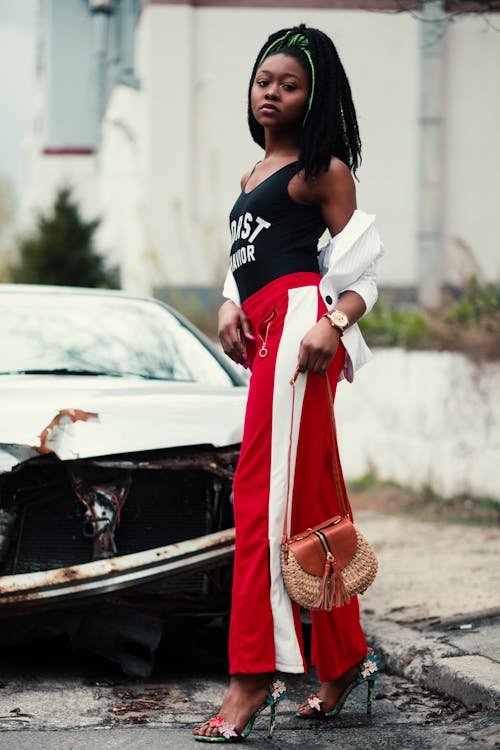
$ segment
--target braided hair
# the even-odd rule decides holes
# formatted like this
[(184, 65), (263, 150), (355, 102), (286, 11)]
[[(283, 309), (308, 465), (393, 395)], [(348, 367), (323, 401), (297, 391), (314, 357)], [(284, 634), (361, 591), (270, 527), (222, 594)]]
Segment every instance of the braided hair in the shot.
[(248, 123), (253, 140), (264, 149), (265, 145), (264, 129), (256, 120), (251, 109), (250, 95), (257, 70), (267, 57), (276, 54), (285, 54), (299, 60), (309, 77), (310, 93), (306, 115), (302, 125), (299, 147), (300, 152), (299, 159), (304, 169), (306, 179), (310, 179), (327, 170), (332, 156), (338, 157), (355, 173), (361, 161), (361, 145), (356, 114), (348, 79), (336, 49), (330, 38), (320, 30), (301, 25), (296, 27), (281, 30), (271, 35), (258, 54), (250, 80), (248, 104)]

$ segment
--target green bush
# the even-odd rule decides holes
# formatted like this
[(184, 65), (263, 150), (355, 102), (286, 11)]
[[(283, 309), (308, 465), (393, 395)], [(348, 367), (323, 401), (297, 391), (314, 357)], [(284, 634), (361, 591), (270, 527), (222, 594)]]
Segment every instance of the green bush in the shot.
[(458, 300), (449, 302), (444, 315), (445, 322), (456, 323), (468, 326), (479, 325), (492, 331), (494, 323), (490, 316), (500, 310), (500, 285), (491, 283), (481, 284), (474, 274), (468, 280)]
[(369, 315), (361, 319), (360, 326), (369, 341), (373, 345), (411, 347), (421, 343), (429, 334), (429, 325), (425, 315), (417, 311), (406, 311), (392, 307), (384, 301), (379, 301)]
[(87, 222), (81, 217), (78, 205), (73, 199), (70, 188), (65, 187), (58, 190), (53, 207), (49, 213), (39, 215), (35, 232), (21, 241), (19, 263), (9, 268), (12, 281), (19, 283), (48, 284), (93, 287), (118, 287), (118, 271), (106, 269), (103, 257), (94, 250), (94, 235), (100, 223), (99, 218)]
[(491, 283), (481, 284), (475, 276), (471, 276), (463, 288), (455, 292), (454, 296), (448, 295), (441, 309), (431, 315), (424, 311), (397, 307), (383, 300), (379, 301), (370, 313), (360, 321), (360, 326), (369, 344), (373, 346), (397, 346), (409, 349), (432, 349), (460, 351), (475, 359), (499, 360), (500, 356), (500, 285)]

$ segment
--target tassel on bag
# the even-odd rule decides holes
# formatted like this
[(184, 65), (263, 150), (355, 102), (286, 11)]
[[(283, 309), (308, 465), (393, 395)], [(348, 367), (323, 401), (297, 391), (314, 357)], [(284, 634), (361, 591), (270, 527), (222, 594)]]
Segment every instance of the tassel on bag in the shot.
[(334, 593), (335, 595), (334, 602), (332, 598), (331, 606), (336, 606), (338, 607), (349, 602), (350, 597), (347, 591), (342, 577), (340, 571), (335, 571), (333, 579), (334, 585)]
[(333, 581), (334, 566), (333, 563), (333, 556), (328, 552), (326, 559), (323, 577), (321, 585), (320, 594), (317, 600), (314, 604), (314, 607), (318, 609), (330, 609), (333, 605), (333, 596), (335, 587)]
[[(316, 610), (329, 610), (347, 603), (353, 595), (363, 593), (374, 580), (378, 566), (375, 552), (361, 533), (350, 520), (344, 484), (339, 477), (334, 455), (333, 472), (341, 507), (342, 516), (336, 516), (291, 538), (286, 535), (290, 490), (291, 450), (295, 392), (293, 389), (289, 452), (288, 457), (288, 481), (281, 552), (281, 568), (285, 587), (291, 599), (307, 609)], [(325, 376), (334, 447), (336, 442), (333, 413), (333, 399), (329, 382)], [(296, 376), (290, 382), (294, 389)]]
[(335, 569), (335, 562), (332, 553), (327, 553), (324, 572), (322, 579), (319, 596), (311, 608), (317, 610), (331, 610), (334, 606), (339, 607), (349, 602), (351, 596), (347, 591), (339, 569)]

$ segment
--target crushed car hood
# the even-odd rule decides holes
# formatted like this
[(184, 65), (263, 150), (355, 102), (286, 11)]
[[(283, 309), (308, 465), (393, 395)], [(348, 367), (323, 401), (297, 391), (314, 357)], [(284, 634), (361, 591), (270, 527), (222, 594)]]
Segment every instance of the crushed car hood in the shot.
[(191, 445), (211, 444), (215, 446), (233, 445), (241, 441), (247, 388), (242, 386), (214, 387), (199, 384), (92, 376), (17, 376), (2, 376), (0, 394), (0, 471), (7, 471), (33, 454), (53, 452), (62, 460), (67, 460)]

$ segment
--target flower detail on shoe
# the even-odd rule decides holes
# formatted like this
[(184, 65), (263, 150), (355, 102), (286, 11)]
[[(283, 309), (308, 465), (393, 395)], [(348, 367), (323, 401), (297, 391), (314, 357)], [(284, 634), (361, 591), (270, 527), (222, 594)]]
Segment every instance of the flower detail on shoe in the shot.
[(306, 703), (309, 707), (318, 711), (321, 711), (321, 704), (324, 702), (319, 697), (317, 694), (314, 694), (309, 697), (306, 701)]
[(358, 684), (370, 679), (372, 680), (376, 679), (378, 675), (380, 662), (379, 658), (374, 651), (370, 651), (366, 658), (359, 666), (359, 673), (357, 679)]
[(274, 681), (268, 694), (267, 703), (271, 705), (278, 703), (282, 700), (286, 698), (286, 686), (283, 681), (278, 679)]
[(227, 739), (238, 736), (238, 734), (235, 730), (235, 725), (228, 722), (220, 716), (215, 717), (210, 719), (208, 723), (210, 728), (217, 728), (219, 735)]

